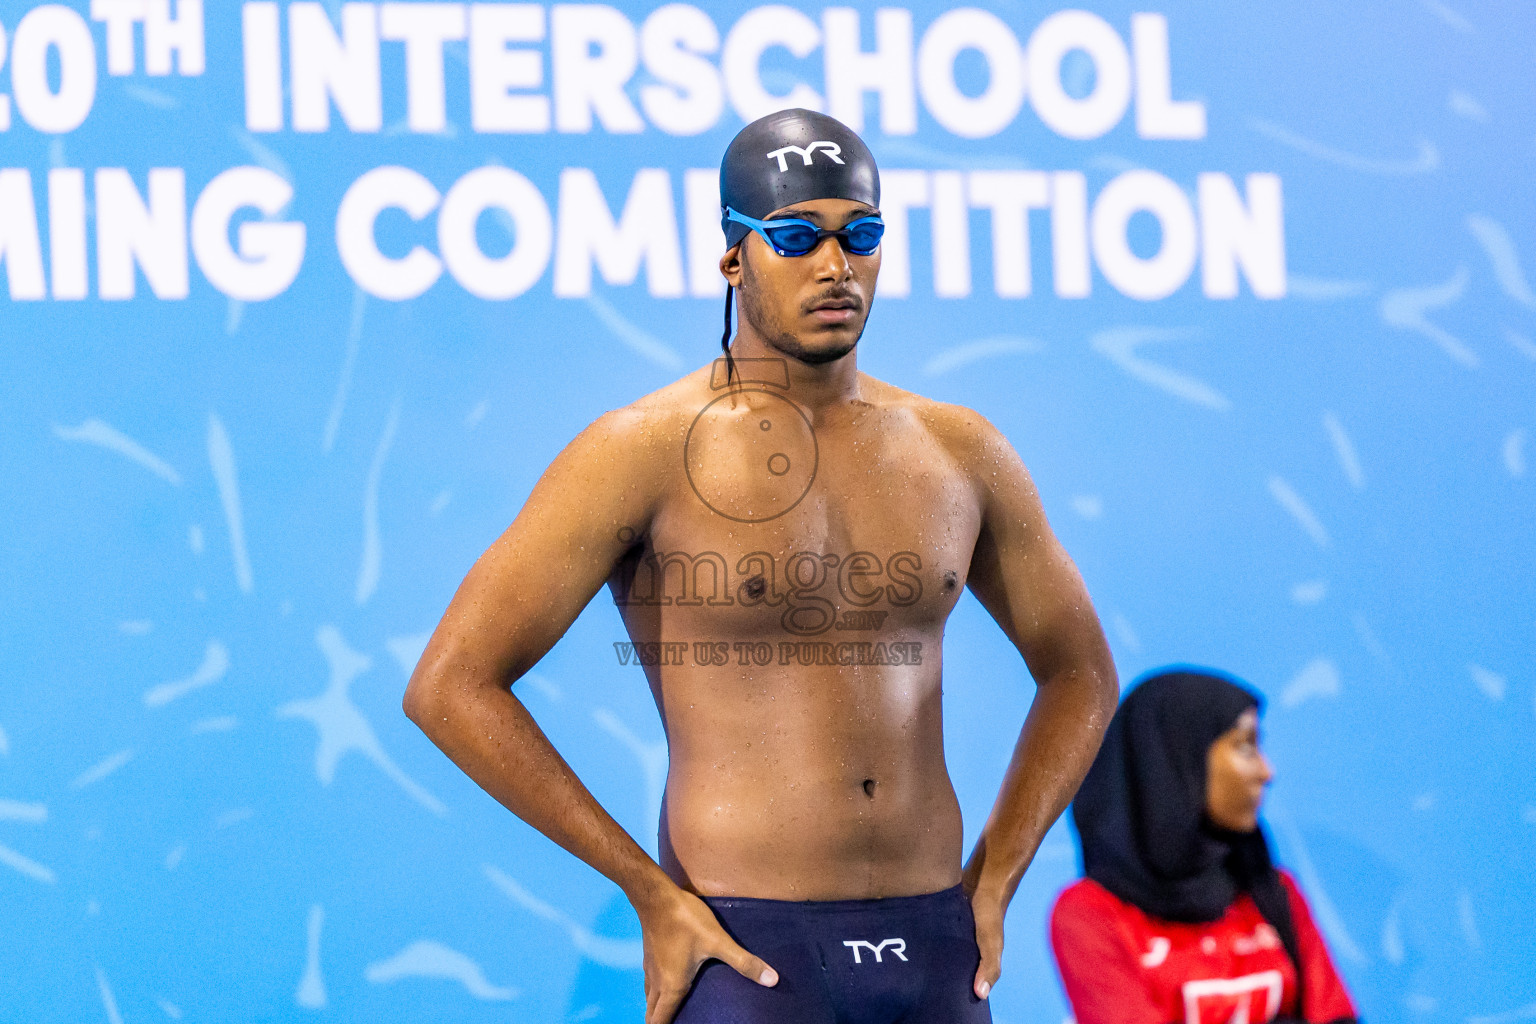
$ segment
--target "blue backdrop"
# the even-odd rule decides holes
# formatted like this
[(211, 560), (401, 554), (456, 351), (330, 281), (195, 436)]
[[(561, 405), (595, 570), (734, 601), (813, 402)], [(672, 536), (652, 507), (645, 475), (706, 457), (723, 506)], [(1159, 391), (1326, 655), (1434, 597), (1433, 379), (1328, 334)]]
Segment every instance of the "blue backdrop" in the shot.
[[(504, 812), (446, 761), (399, 712), (404, 681), (469, 564), (510, 521), (545, 464), (586, 423), (708, 361), (719, 340), (709, 171), (743, 119), (786, 95), (859, 119), (908, 225), (893, 232), (860, 367), (905, 388), (979, 409), (1009, 436), (1035, 475), (1051, 520), (1088, 581), (1124, 679), (1176, 659), (1245, 675), (1269, 695), (1265, 743), (1278, 772), (1267, 811), (1282, 861), (1299, 876), (1362, 1012), (1373, 1020), (1508, 1022), (1536, 1015), (1536, 540), (1536, 381), (1535, 16), (1527, 5), (1470, 0), (1158, 6), (1159, 18), (1100, 1), (1089, 16), (1002, 2), (988, 15), (933, 6), (893, 9), (480, 5), (111, 2), (0, 0), (0, 646), (0, 1016), (13, 1020), (639, 1021), (643, 1007), (637, 922), (615, 887)], [(623, 626), (604, 594), (523, 683), (522, 698), (606, 807), (653, 852), (666, 750), (640, 670), (615, 661)], [(1033, 688), (1018, 656), (972, 598), (950, 620), (945, 664), (949, 758), (971, 842), (988, 809)], [(1077, 872), (1073, 839), (1062, 824), (1049, 835), (1012, 908), (996, 1020), (1056, 1024), (1066, 1013), (1044, 936), (1049, 901)]]

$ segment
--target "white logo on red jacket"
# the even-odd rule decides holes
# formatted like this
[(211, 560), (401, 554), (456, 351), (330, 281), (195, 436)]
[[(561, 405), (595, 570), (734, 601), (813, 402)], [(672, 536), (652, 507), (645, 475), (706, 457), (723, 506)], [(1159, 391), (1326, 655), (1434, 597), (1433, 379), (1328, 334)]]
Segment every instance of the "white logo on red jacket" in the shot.
[(1237, 936), (1232, 943), (1233, 952), (1238, 955), (1251, 955), (1258, 952), (1281, 948), (1281, 942), (1278, 934), (1273, 927), (1266, 923), (1259, 923), (1251, 936)]
[(1185, 1011), (1184, 1024), (1267, 1024), (1279, 1013), (1284, 981), (1279, 970), (1270, 970), (1232, 979), (1205, 979), (1186, 982), (1182, 987)]
[(1166, 960), (1171, 948), (1171, 943), (1168, 938), (1161, 936), (1156, 936), (1151, 939), (1148, 951), (1139, 958), (1141, 966), (1148, 969), (1155, 968), (1163, 964)]

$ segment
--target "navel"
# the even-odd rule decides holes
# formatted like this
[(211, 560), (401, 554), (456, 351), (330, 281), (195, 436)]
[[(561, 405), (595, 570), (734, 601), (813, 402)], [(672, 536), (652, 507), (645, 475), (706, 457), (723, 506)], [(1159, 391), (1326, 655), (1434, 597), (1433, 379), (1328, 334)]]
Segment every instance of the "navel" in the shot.
[(872, 779), (865, 779), (862, 784), (864, 792), (868, 798), (873, 799), (876, 787), (876, 781)]

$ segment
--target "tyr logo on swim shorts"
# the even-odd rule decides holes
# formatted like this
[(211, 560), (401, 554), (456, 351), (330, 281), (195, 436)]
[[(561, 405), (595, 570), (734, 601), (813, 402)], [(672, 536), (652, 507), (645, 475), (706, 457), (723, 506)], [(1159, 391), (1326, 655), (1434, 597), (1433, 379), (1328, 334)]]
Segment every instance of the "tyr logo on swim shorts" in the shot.
[(779, 975), (779, 985), (767, 989), (718, 959), (704, 964), (674, 1023), (680, 1024), (890, 1024), (895, 1020), (928, 1024), (991, 1024), (990, 1001), (978, 999), (973, 988), (981, 958), (970, 901), (961, 884), (947, 890), (915, 896), (827, 901), (780, 901), (739, 897), (702, 897), (732, 937), (748, 950), (764, 952)]
[(824, 151), (832, 161), (840, 165), (845, 163), (840, 157), (841, 147), (836, 143), (824, 140), (817, 140), (802, 148), (791, 144), (767, 154), (765, 158), (778, 160), (779, 171), (784, 172), (788, 169), (786, 154), (794, 152), (802, 158), (804, 166), (811, 166), (814, 153), (818, 150)]
[(856, 964), (862, 964), (860, 947), (862, 947), (872, 952), (877, 963), (883, 962), (882, 954), (889, 945), (891, 953), (904, 962), (908, 960), (904, 953), (906, 946), (905, 940), (900, 938), (890, 938), (884, 940), (877, 945), (865, 940), (844, 940), (843, 944), (851, 949)]

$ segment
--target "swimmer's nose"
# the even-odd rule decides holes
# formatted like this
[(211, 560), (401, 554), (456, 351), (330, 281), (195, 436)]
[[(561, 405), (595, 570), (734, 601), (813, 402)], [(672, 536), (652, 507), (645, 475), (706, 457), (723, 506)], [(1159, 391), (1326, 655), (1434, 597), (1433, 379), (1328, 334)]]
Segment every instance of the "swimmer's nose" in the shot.
[(836, 238), (825, 238), (809, 258), (814, 261), (814, 268), (817, 281), (840, 281), (848, 279), (852, 274), (851, 265), (841, 244)]

